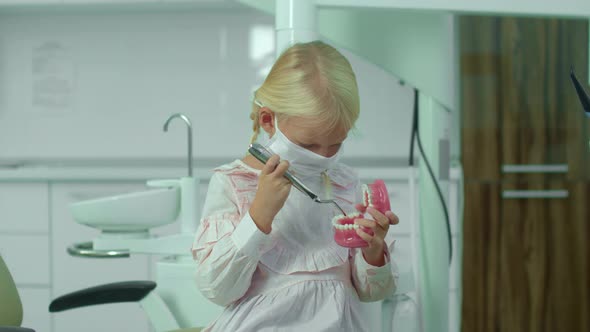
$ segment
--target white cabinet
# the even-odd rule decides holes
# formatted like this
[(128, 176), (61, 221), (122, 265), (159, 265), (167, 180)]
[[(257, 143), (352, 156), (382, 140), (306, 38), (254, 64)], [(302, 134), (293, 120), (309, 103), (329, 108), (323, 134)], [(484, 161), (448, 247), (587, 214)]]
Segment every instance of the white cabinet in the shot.
[(17, 234), (30, 233), (47, 234), (49, 229), (48, 214), (49, 209), (48, 204), (48, 185), (44, 182), (31, 182), (29, 183), (0, 183), (0, 232), (19, 233)]
[(51, 282), (50, 274), (51, 268), (51, 259), (50, 255), (48, 186), (46, 182), (36, 182), (10, 183), (0, 183), (0, 252), (8, 267), (18, 288), (23, 306), (23, 326), (42, 331), (51, 332), (51, 320), (48, 310)]
[(155, 3), (161, 1), (159, 0), (61, 0), (59, 1), (65, 4), (134, 4), (151, 3)]
[[(75, 257), (69, 255), (66, 251), (67, 246), (77, 242), (90, 241), (98, 235), (98, 231), (76, 223), (73, 219), (69, 210), (69, 205), (75, 201), (146, 189), (143, 183), (131, 184), (104, 183), (93, 183), (78, 184), (55, 184), (51, 186), (52, 228), (51, 232), (52, 240), (51, 250), (53, 259), (52, 270), (53, 287), (52, 298), (84, 288), (112, 282), (149, 279), (149, 257), (144, 255), (133, 256), (129, 258), (109, 259), (95, 259)], [(71, 310), (53, 314), (54, 326), (54, 331), (65, 332), (83, 331), (88, 332), (115, 331), (148, 331), (149, 325), (146, 315), (137, 303), (125, 303), (121, 304), (109, 304)]]
[(18, 288), (19, 295), (23, 306), (23, 319), (22, 326), (33, 329), (36, 331), (52, 332), (51, 315), (48, 310), (51, 296), (50, 295), (50, 288), (41, 288), (19, 287)]
[(32, 285), (36, 287), (50, 287), (50, 264), (51, 258), (49, 254), (49, 240), (47, 235), (4, 235), (0, 234), (0, 251), (14, 279), (17, 286), (23, 286)]
[(204, 4), (213, 5), (217, 4), (220, 5), (228, 5), (226, 0), (0, 0), (0, 5), (18, 6), (35, 5), (55, 5), (68, 4), (66, 5), (87, 4), (97, 5), (104, 4), (139, 4), (162, 3), (170, 3), (174, 4), (177, 3), (181, 4), (186, 3)]
[(62, 0), (0, 0), (0, 6), (3, 5), (17, 5), (21, 6), (30, 5), (39, 5), (56, 4), (60, 4)]

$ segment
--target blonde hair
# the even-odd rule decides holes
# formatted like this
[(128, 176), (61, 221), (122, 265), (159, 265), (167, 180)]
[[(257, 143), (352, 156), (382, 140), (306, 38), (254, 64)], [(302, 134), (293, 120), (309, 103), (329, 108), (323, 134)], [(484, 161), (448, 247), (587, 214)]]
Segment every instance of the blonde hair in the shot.
[(261, 87), (254, 94), (254, 100), (250, 117), (253, 121), (254, 134), (251, 141), (255, 141), (260, 130), (258, 117), (260, 107), (256, 101), (267, 107), (277, 114), (279, 119), (292, 116), (312, 118), (325, 125), (327, 130), (331, 130), (339, 124), (348, 130), (352, 129), (359, 115), (360, 105), (356, 77), (348, 60), (335, 48), (320, 41), (314, 41), (307, 43), (298, 43), (291, 46), (282, 53), (273, 66)]

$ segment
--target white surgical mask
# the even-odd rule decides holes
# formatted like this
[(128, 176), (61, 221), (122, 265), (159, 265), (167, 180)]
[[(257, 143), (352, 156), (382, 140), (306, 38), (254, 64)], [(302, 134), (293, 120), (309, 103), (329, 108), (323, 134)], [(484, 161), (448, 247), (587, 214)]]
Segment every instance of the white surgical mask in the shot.
[(340, 158), (342, 150), (342, 145), (337, 153), (330, 157), (324, 157), (300, 146), (290, 141), (280, 130), (278, 126), (278, 122), (275, 115), (275, 132), (269, 141), (267, 146), (273, 153), (278, 154), (281, 158), (281, 160), (287, 160), (290, 164), (290, 170), (294, 172), (296, 176), (307, 177), (317, 175), (334, 167)]

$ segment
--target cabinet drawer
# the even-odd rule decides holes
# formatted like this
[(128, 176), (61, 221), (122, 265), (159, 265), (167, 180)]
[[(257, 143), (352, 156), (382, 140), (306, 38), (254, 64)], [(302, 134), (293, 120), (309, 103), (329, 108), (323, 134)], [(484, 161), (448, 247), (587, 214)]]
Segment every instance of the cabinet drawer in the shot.
[(50, 288), (33, 288), (19, 287), (18, 289), (23, 307), (23, 321), (22, 326), (33, 329), (36, 331), (52, 332), (51, 315), (48, 310), (48, 307), (51, 300), (50, 292)]
[(48, 191), (46, 183), (0, 183), (0, 232), (39, 232), (48, 233), (49, 225)]
[(17, 285), (35, 284), (36, 285), (49, 285), (50, 281), (50, 270), (49, 241), (48, 236), (38, 235), (0, 235), (0, 252), (10, 270)]

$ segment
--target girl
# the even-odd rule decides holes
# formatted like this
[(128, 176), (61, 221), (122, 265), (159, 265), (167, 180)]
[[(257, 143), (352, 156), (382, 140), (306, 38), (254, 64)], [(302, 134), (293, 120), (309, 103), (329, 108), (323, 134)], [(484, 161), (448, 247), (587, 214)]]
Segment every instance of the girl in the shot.
[(332, 219), (337, 213), (332, 206), (316, 203), (297, 190), (291, 190), (291, 184), (283, 175), (288, 168), (320, 197), (333, 196), (345, 210), (354, 211), (356, 203), (362, 202), (359, 178), (352, 169), (338, 162), (344, 141), (359, 115), (359, 98), (355, 75), (345, 57), (332, 47), (320, 41), (292, 45), (277, 60), (263, 84), (256, 92), (251, 115), (254, 129), (253, 142), (262, 131), (270, 136), (265, 145), (276, 154), (264, 165), (250, 155), (217, 168), (212, 176), (200, 223), (192, 251), (198, 267), (196, 281), (201, 292), (213, 302), (226, 307), (223, 313), (204, 331), (367, 331), (367, 325), (360, 313), (360, 301), (378, 301), (390, 295), (395, 289), (395, 279), (385, 238), (390, 224), (396, 224), (399, 219), (389, 210), (385, 215), (371, 208), (366, 211), (374, 220), (360, 219), (355, 222), (371, 230), (374, 235), (357, 228), (357, 233), (370, 245), (361, 249), (348, 249), (337, 245), (333, 238)]

